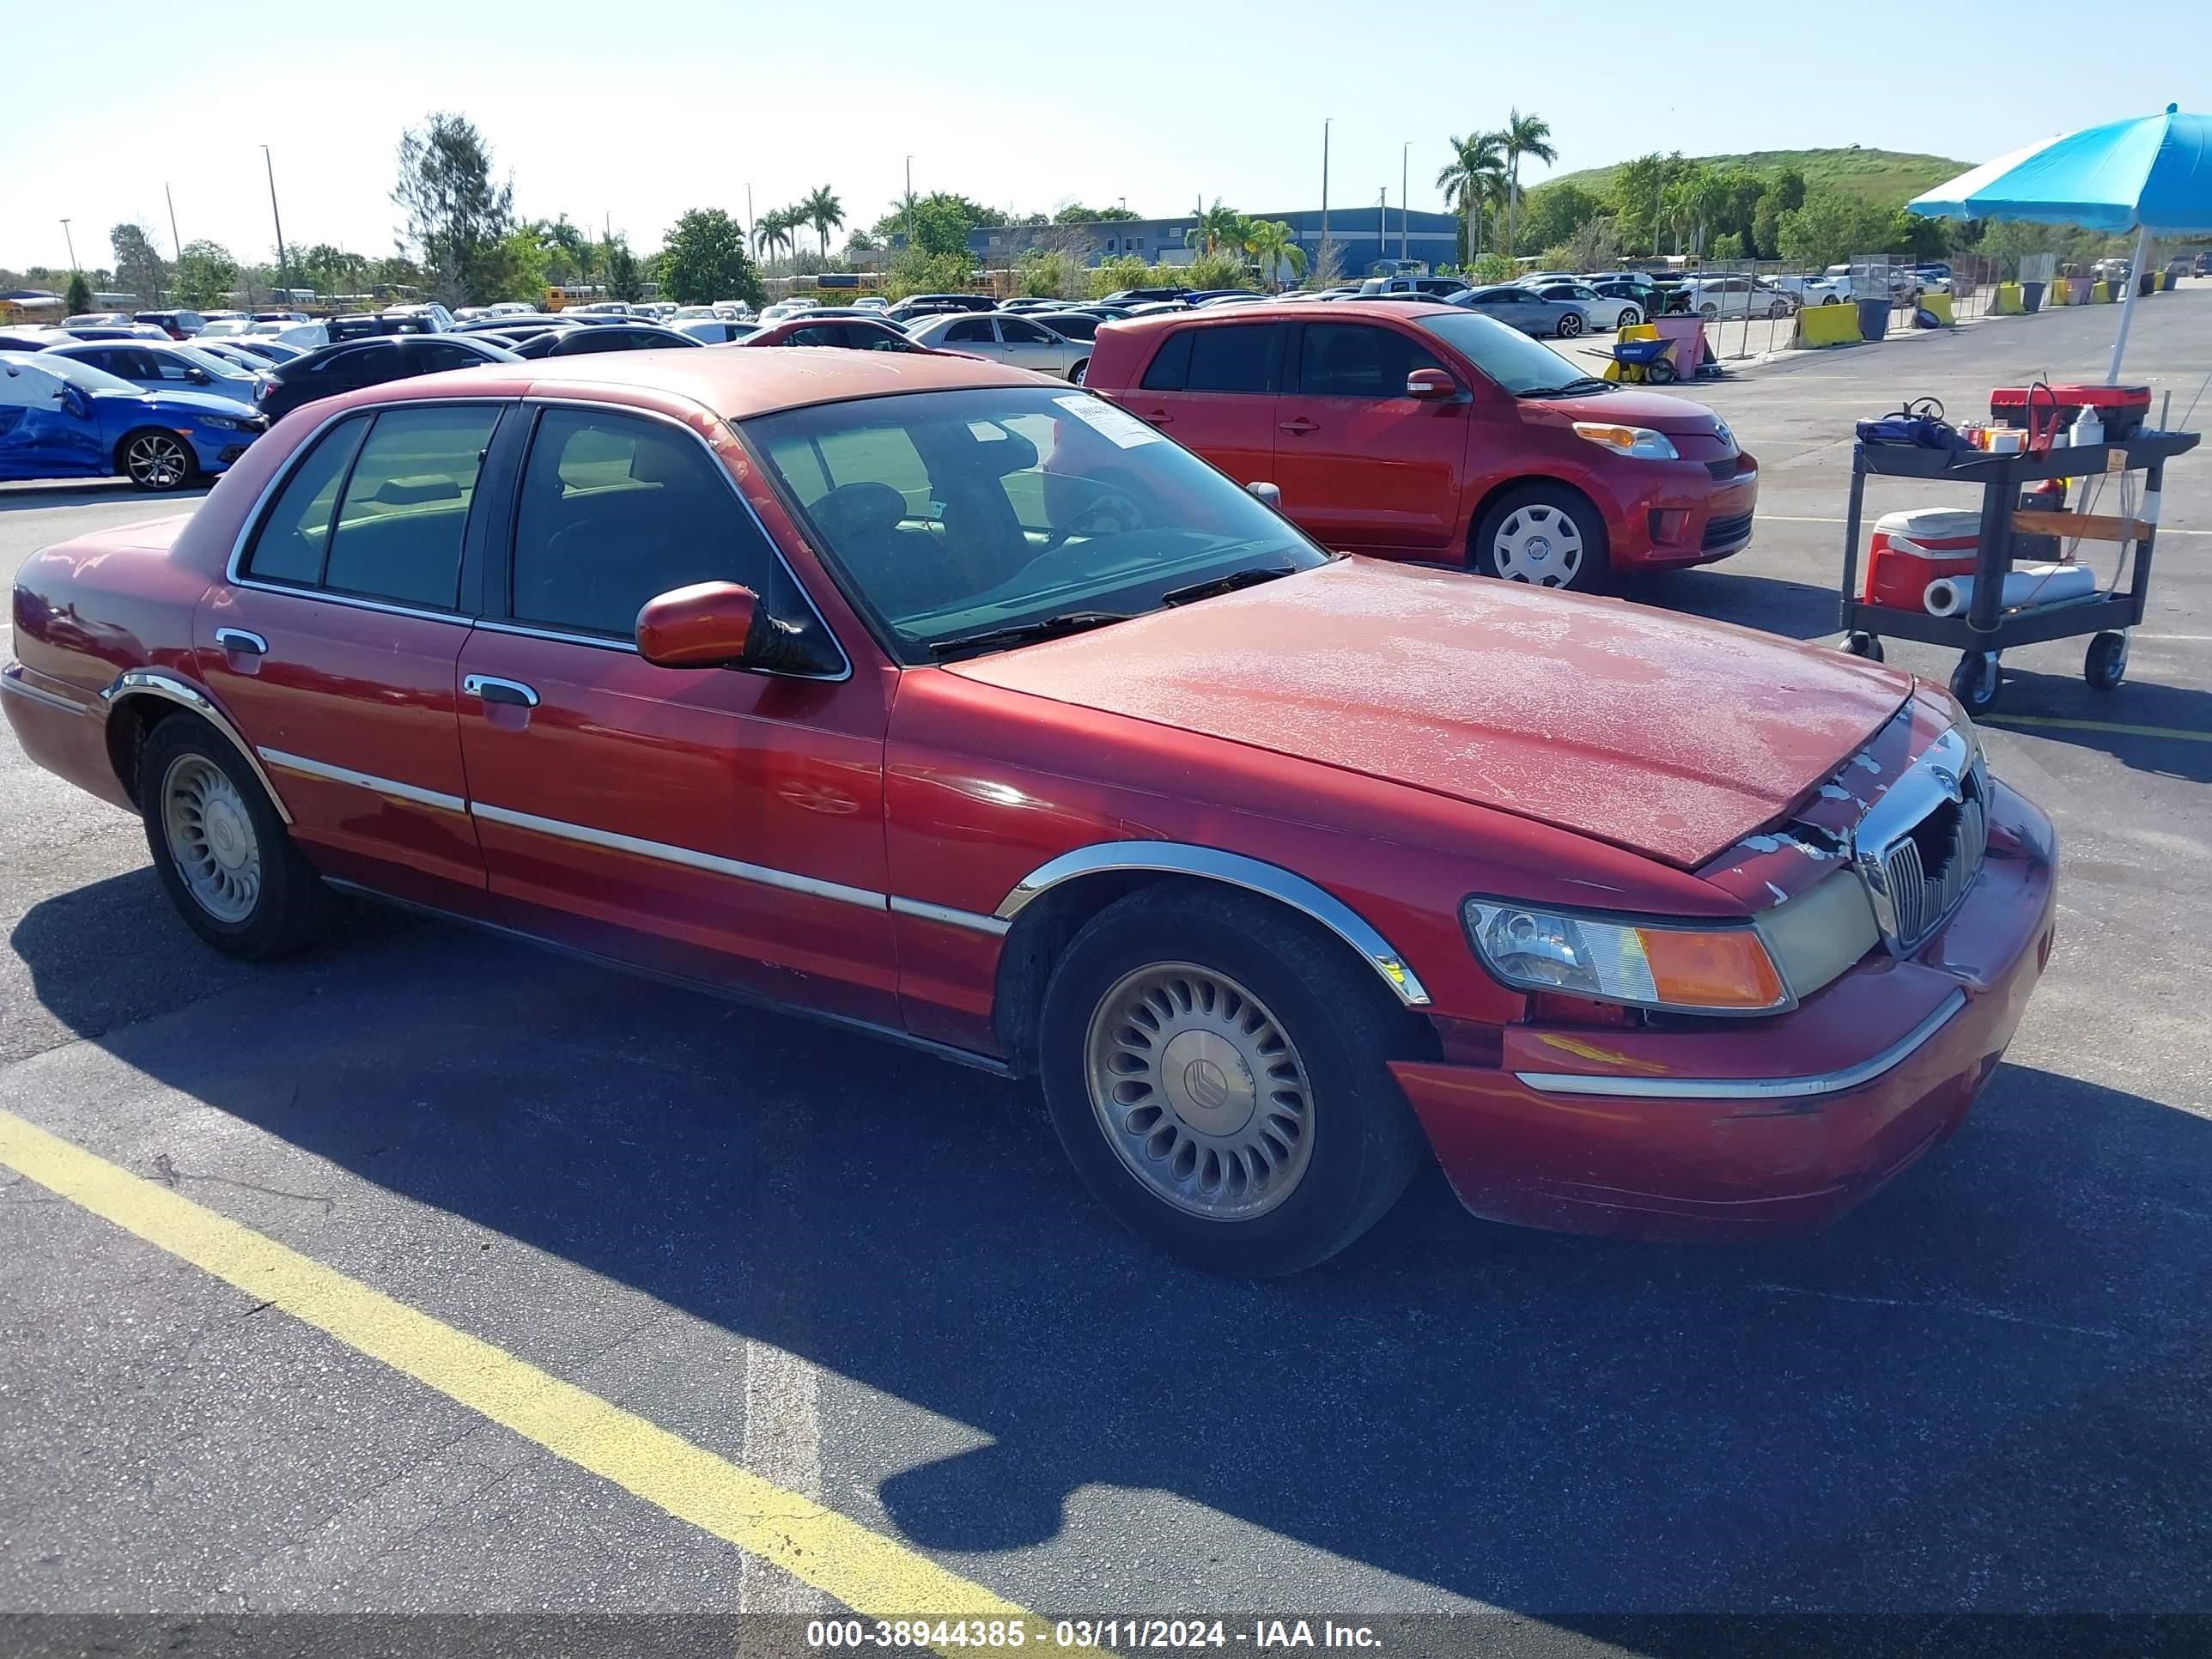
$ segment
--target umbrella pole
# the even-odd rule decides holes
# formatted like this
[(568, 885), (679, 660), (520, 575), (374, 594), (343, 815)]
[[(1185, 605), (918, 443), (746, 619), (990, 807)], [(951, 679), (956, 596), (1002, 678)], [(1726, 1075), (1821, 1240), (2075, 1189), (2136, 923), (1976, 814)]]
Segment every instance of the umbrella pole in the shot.
[(2106, 382), (2109, 386), (2118, 384), (2133, 312), (2142, 288), (2149, 247), (2149, 228), (2146, 224), (2139, 232)]

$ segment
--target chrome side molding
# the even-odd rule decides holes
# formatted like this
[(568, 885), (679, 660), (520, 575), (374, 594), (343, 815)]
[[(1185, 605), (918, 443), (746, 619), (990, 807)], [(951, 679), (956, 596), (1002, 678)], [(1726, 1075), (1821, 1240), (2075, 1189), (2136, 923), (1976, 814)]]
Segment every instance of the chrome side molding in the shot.
[(1361, 955), (1407, 1007), (1428, 1007), (1432, 1000), (1412, 969), (1379, 933), (1343, 902), (1305, 878), (1272, 864), (1221, 849), (1176, 842), (1132, 840), (1097, 843), (1075, 849), (1048, 861), (1019, 881), (996, 908), (997, 918), (1010, 922), (1038, 896), (1066, 880), (1106, 871), (1139, 871), (1187, 874), (1234, 885), (1281, 902), (1325, 927)]
[(391, 799), (435, 808), (456, 814), (465, 814), (468, 804), (462, 798), (269, 748), (257, 750), (261, 759), (280, 770), (360, 787)]

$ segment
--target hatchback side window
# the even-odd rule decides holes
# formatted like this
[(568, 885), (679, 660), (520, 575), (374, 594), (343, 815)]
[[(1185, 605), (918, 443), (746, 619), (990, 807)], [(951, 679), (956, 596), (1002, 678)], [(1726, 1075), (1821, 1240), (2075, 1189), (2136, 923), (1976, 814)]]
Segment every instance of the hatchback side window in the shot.
[(344, 487), (324, 569), (323, 586), (333, 592), (441, 610), (457, 608), (465, 532), (482, 459), (501, 410), (492, 404), (389, 408), (376, 416)]
[(629, 640), (641, 607), (662, 592), (707, 580), (742, 583), (773, 604), (780, 586), (775, 552), (704, 445), (690, 433), (650, 419), (596, 410), (552, 409), (541, 416), (522, 478), (513, 558), (510, 612), (516, 620), (570, 632)]
[(1274, 324), (1192, 328), (1191, 357), (1184, 389), (1193, 392), (1256, 393), (1271, 392), (1273, 349), (1279, 330)]
[(320, 583), (331, 527), (340, 489), (369, 422), (366, 416), (347, 420), (323, 435), (306, 458), (292, 471), (259, 526), (246, 562), (245, 574), (261, 580), (312, 586)]
[(1166, 392), (1178, 392), (1184, 389), (1190, 364), (1193, 337), (1199, 331), (1192, 327), (1172, 331), (1156, 352), (1139, 382), (1143, 389)]
[(1305, 326), (1299, 354), (1299, 390), (1311, 396), (1376, 398), (1404, 398), (1408, 374), (1414, 369), (1440, 368), (1442, 364), (1406, 337), (1382, 326), (1325, 324)]

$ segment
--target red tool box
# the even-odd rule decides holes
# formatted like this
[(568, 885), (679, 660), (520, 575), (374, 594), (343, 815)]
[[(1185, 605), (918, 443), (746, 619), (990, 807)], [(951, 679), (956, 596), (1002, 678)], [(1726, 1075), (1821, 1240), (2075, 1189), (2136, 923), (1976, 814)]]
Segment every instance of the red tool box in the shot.
[(2049, 428), (2055, 418), (2058, 428), (2069, 428), (2084, 408), (2095, 408), (2107, 441), (2124, 441), (2142, 428), (2148, 415), (2151, 394), (2149, 386), (2072, 384), (1998, 388), (1990, 394), (1990, 419), (2023, 428)]

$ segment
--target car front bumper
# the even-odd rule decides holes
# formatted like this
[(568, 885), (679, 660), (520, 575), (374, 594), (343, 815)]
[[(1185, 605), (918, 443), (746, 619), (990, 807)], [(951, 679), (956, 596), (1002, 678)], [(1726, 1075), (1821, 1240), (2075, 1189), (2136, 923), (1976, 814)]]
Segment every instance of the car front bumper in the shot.
[(1641, 477), (1617, 479), (1615, 503), (1607, 515), (1612, 560), (1615, 568), (1632, 571), (1682, 568), (1717, 562), (1744, 549), (1752, 539), (1759, 478), (1757, 459), (1745, 453), (1736, 457), (1741, 469), (1725, 479), (1715, 479), (1703, 463), (1633, 463)]
[(1753, 1022), (1709, 1022), (1694, 1032), (1509, 1028), (1498, 1067), (1412, 1060), (1391, 1065), (1463, 1205), (1484, 1218), (1551, 1230), (1685, 1240), (1743, 1239), (1821, 1226), (1857, 1205), (1951, 1134), (2002, 1058), (2053, 946), (2055, 895), (2051, 829), (2038, 809), (2000, 785), (1993, 792), (1990, 855), (1966, 897), (1941, 930), (1907, 961), (1877, 952), (1790, 1014)]

